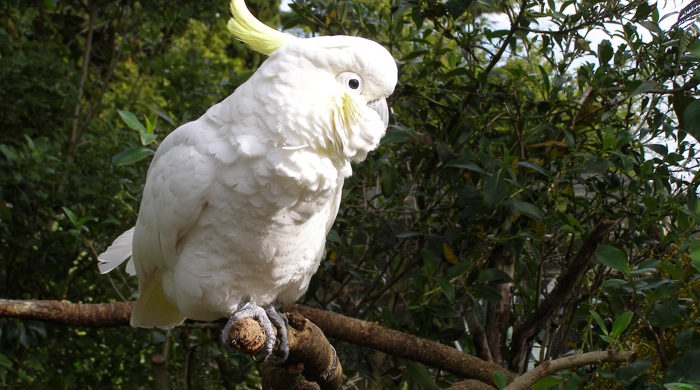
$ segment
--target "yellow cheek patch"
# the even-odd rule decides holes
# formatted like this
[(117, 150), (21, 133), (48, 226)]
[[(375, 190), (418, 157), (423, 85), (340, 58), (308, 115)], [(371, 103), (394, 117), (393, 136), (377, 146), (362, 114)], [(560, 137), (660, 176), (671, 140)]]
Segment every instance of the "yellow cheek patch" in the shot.
[(352, 143), (353, 130), (359, 123), (360, 113), (357, 105), (351, 96), (344, 92), (342, 95), (333, 99), (329, 106), (329, 113), (330, 119), (327, 127), (315, 148), (319, 154), (330, 157), (335, 160), (344, 158), (344, 149)]
[(350, 95), (347, 93), (343, 93), (341, 100), (341, 110), (345, 129), (347, 133), (348, 137), (352, 137), (352, 129), (354, 124), (357, 124), (357, 120), (359, 117), (359, 111), (357, 106)]

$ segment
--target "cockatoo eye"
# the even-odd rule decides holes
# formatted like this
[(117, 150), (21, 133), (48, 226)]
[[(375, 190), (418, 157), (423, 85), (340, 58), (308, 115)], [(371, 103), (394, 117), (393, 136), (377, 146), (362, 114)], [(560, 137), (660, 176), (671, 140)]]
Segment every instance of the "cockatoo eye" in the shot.
[(352, 72), (342, 72), (336, 76), (336, 80), (341, 83), (344, 87), (361, 94), (363, 85), (362, 80), (360, 76)]

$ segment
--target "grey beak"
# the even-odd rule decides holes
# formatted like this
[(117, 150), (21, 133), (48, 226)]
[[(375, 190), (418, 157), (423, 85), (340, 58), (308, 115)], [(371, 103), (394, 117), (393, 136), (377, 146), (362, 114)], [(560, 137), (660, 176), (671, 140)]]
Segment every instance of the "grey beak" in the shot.
[(385, 130), (388, 126), (389, 116), (389, 112), (387, 103), (385, 98), (381, 98), (376, 100), (375, 100), (368, 103), (368, 107), (369, 107), (378, 113), (384, 124)]

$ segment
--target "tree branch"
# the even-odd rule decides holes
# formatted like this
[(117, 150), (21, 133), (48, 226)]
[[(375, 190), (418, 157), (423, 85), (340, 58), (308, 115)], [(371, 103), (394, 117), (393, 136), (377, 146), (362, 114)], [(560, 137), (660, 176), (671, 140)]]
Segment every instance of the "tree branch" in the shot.
[(304, 317), (308, 318), (320, 327), (328, 337), (379, 350), (388, 354), (409, 359), (450, 372), (463, 378), (476, 379), (482, 382), (494, 385), (492, 375), (497, 371), (503, 371), (510, 380), (515, 379), (515, 374), (496, 364), (485, 361), (440, 343), (383, 327), (377, 324), (305, 306), (294, 304), (284, 309), (300, 312)]
[(503, 390), (515, 390), (528, 389), (541, 378), (565, 369), (578, 367), (593, 364), (599, 364), (605, 362), (629, 362), (635, 359), (636, 351), (618, 351), (608, 350), (606, 351), (596, 351), (585, 353), (579, 353), (554, 360), (544, 362), (535, 368), (521, 375), (507, 386)]
[(77, 304), (66, 301), (48, 300), (32, 301), (0, 299), (0, 317), (6, 317), (35, 320), (57, 323), (72, 326), (99, 327), (108, 327), (129, 325), (133, 302), (124, 302), (93, 304)]
[(523, 321), (515, 323), (511, 345), (511, 362), (510, 367), (518, 372), (522, 372), (525, 368), (529, 347), (537, 333), (550, 321), (552, 317), (567, 300), (571, 298), (573, 292), (578, 286), (593, 261), (593, 256), (600, 242), (606, 238), (615, 221), (603, 220), (595, 226), (575, 257), (558, 278), (554, 288), (532, 315)]
[[(326, 336), (361, 346), (376, 349), (392, 355), (409, 359), (446, 371), (467, 379), (476, 379), (485, 383), (494, 384), (492, 376), (495, 371), (503, 371), (510, 380), (515, 379), (515, 374), (495, 364), (487, 362), (440, 343), (383, 327), (377, 324), (310, 307), (295, 304), (285, 308), (285, 311), (296, 311), (317, 325), (324, 332)], [(9, 317), (47, 321), (72, 326), (104, 327), (128, 325), (133, 302), (101, 304), (76, 304), (65, 301), (20, 301), (0, 299), (0, 317)]]
[(488, 75), (498, 62), (501, 58), (505, 50), (510, 43), (514, 34), (518, 29), (520, 22), (525, 13), (526, 8), (528, 0), (522, 0), (520, 4), (520, 9), (518, 14), (511, 24), (511, 27), (498, 51), (496, 53), (487, 66), (484, 72), (484, 75)]
[[(342, 387), (342, 369), (337, 356), (335, 350), (318, 327), (297, 313), (285, 313), (289, 321), (288, 328), (288, 335), (289, 357), (283, 364), (265, 364), (262, 369), (263, 389), (269, 390), (278, 389), (298, 390), (319, 387), (323, 390), (336, 390)], [(226, 342), (232, 347), (243, 353), (255, 355), (264, 347), (265, 341), (264, 331), (259, 322), (251, 318), (243, 318), (232, 325)]]
[(509, 276), (511, 280), (505, 281), (489, 282), (489, 286), (499, 293), (501, 299), (497, 301), (491, 300), (487, 301), (485, 324), (489, 324), (484, 330), (493, 362), (502, 366), (504, 365), (504, 358), (503, 349), (506, 343), (506, 335), (509, 325), (511, 307), (514, 289), (513, 277), (514, 275), (514, 260), (512, 255), (501, 246), (497, 246), (492, 252), (488, 264), (488, 268), (494, 268), (503, 272)]

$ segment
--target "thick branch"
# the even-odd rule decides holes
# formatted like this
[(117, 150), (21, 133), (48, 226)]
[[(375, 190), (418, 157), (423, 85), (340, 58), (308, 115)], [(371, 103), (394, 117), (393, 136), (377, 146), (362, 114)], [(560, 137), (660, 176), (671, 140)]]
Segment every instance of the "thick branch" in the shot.
[(606, 351), (597, 351), (585, 353), (579, 353), (554, 360), (544, 362), (535, 368), (525, 373), (509, 384), (504, 390), (515, 390), (528, 389), (541, 378), (547, 376), (565, 369), (574, 368), (591, 364), (599, 364), (605, 362), (631, 362), (635, 357), (635, 351), (618, 351), (608, 350)]
[[(434, 341), (422, 339), (412, 335), (385, 328), (380, 325), (301, 305), (291, 305), (286, 311), (297, 311), (321, 328), (326, 336), (345, 341), (361, 346), (372, 348), (397, 356), (402, 357), (453, 373), (464, 378), (478, 379), (483, 382), (493, 384), (492, 376), (495, 371), (504, 371), (511, 381), (516, 375), (495, 364), (487, 362)], [(109, 326), (128, 325), (133, 303), (128, 302), (105, 304), (75, 304), (65, 301), (17, 301), (0, 299), (0, 317), (9, 317), (47, 321), (73, 326), (105, 327)]]
[(494, 384), (492, 377), (494, 372), (503, 371), (512, 380), (516, 375), (500, 366), (480, 359), (440, 343), (383, 327), (377, 324), (301, 305), (290, 305), (289, 311), (297, 311), (320, 327), (328, 337), (379, 350), (391, 355), (407, 358), (427, 365), (444, 370), (464, 378), (475, 379), (488, 384)]
[(601, 241), (606, 238), (615, 221), (604, 220), (597, 224), (592, 231), (573, 260), (558, 278), (555, 287), (531, 316), (515, 325), (511, 347), (512, 352), (511, 359), (511, 367), (518, 372), (524, 371), (528, 348), (536, 334), (546, 325), (565, 302), (571, 298), (572, 294), (578, 287), (583, 277), (593, 261), (594, 253)]
[(47, 300), (37, 301), (27, 301), (0, 299), (0, 317), (8, 317), (53, 322), (72, 326), (105, 327), (129, 325), (129, 321), (133, 304), (132, 302), (125, 302), (94, 304), (77, 304), (66, 301)]
[[(289, 356), (286, 362), (279, 365), (268, 364), (263, 367), (263, 388), (267, 390), (280, 389), (298, 390), (312, 388), (317, 384), (322, 390), (335, 390), (340, 388), (342, 384), (342, 369), (335, 351), (322, 332), (318, 327), (297, 313), (285, 313), (289, 321), (288, 328), (288, 336)], [(253, 355), (257, 354), (264, 346), (265, 340), (264, 332), (260, 324), (252, 318), (243, 318), (232, 325), (227, 342), (241, 352)]]

